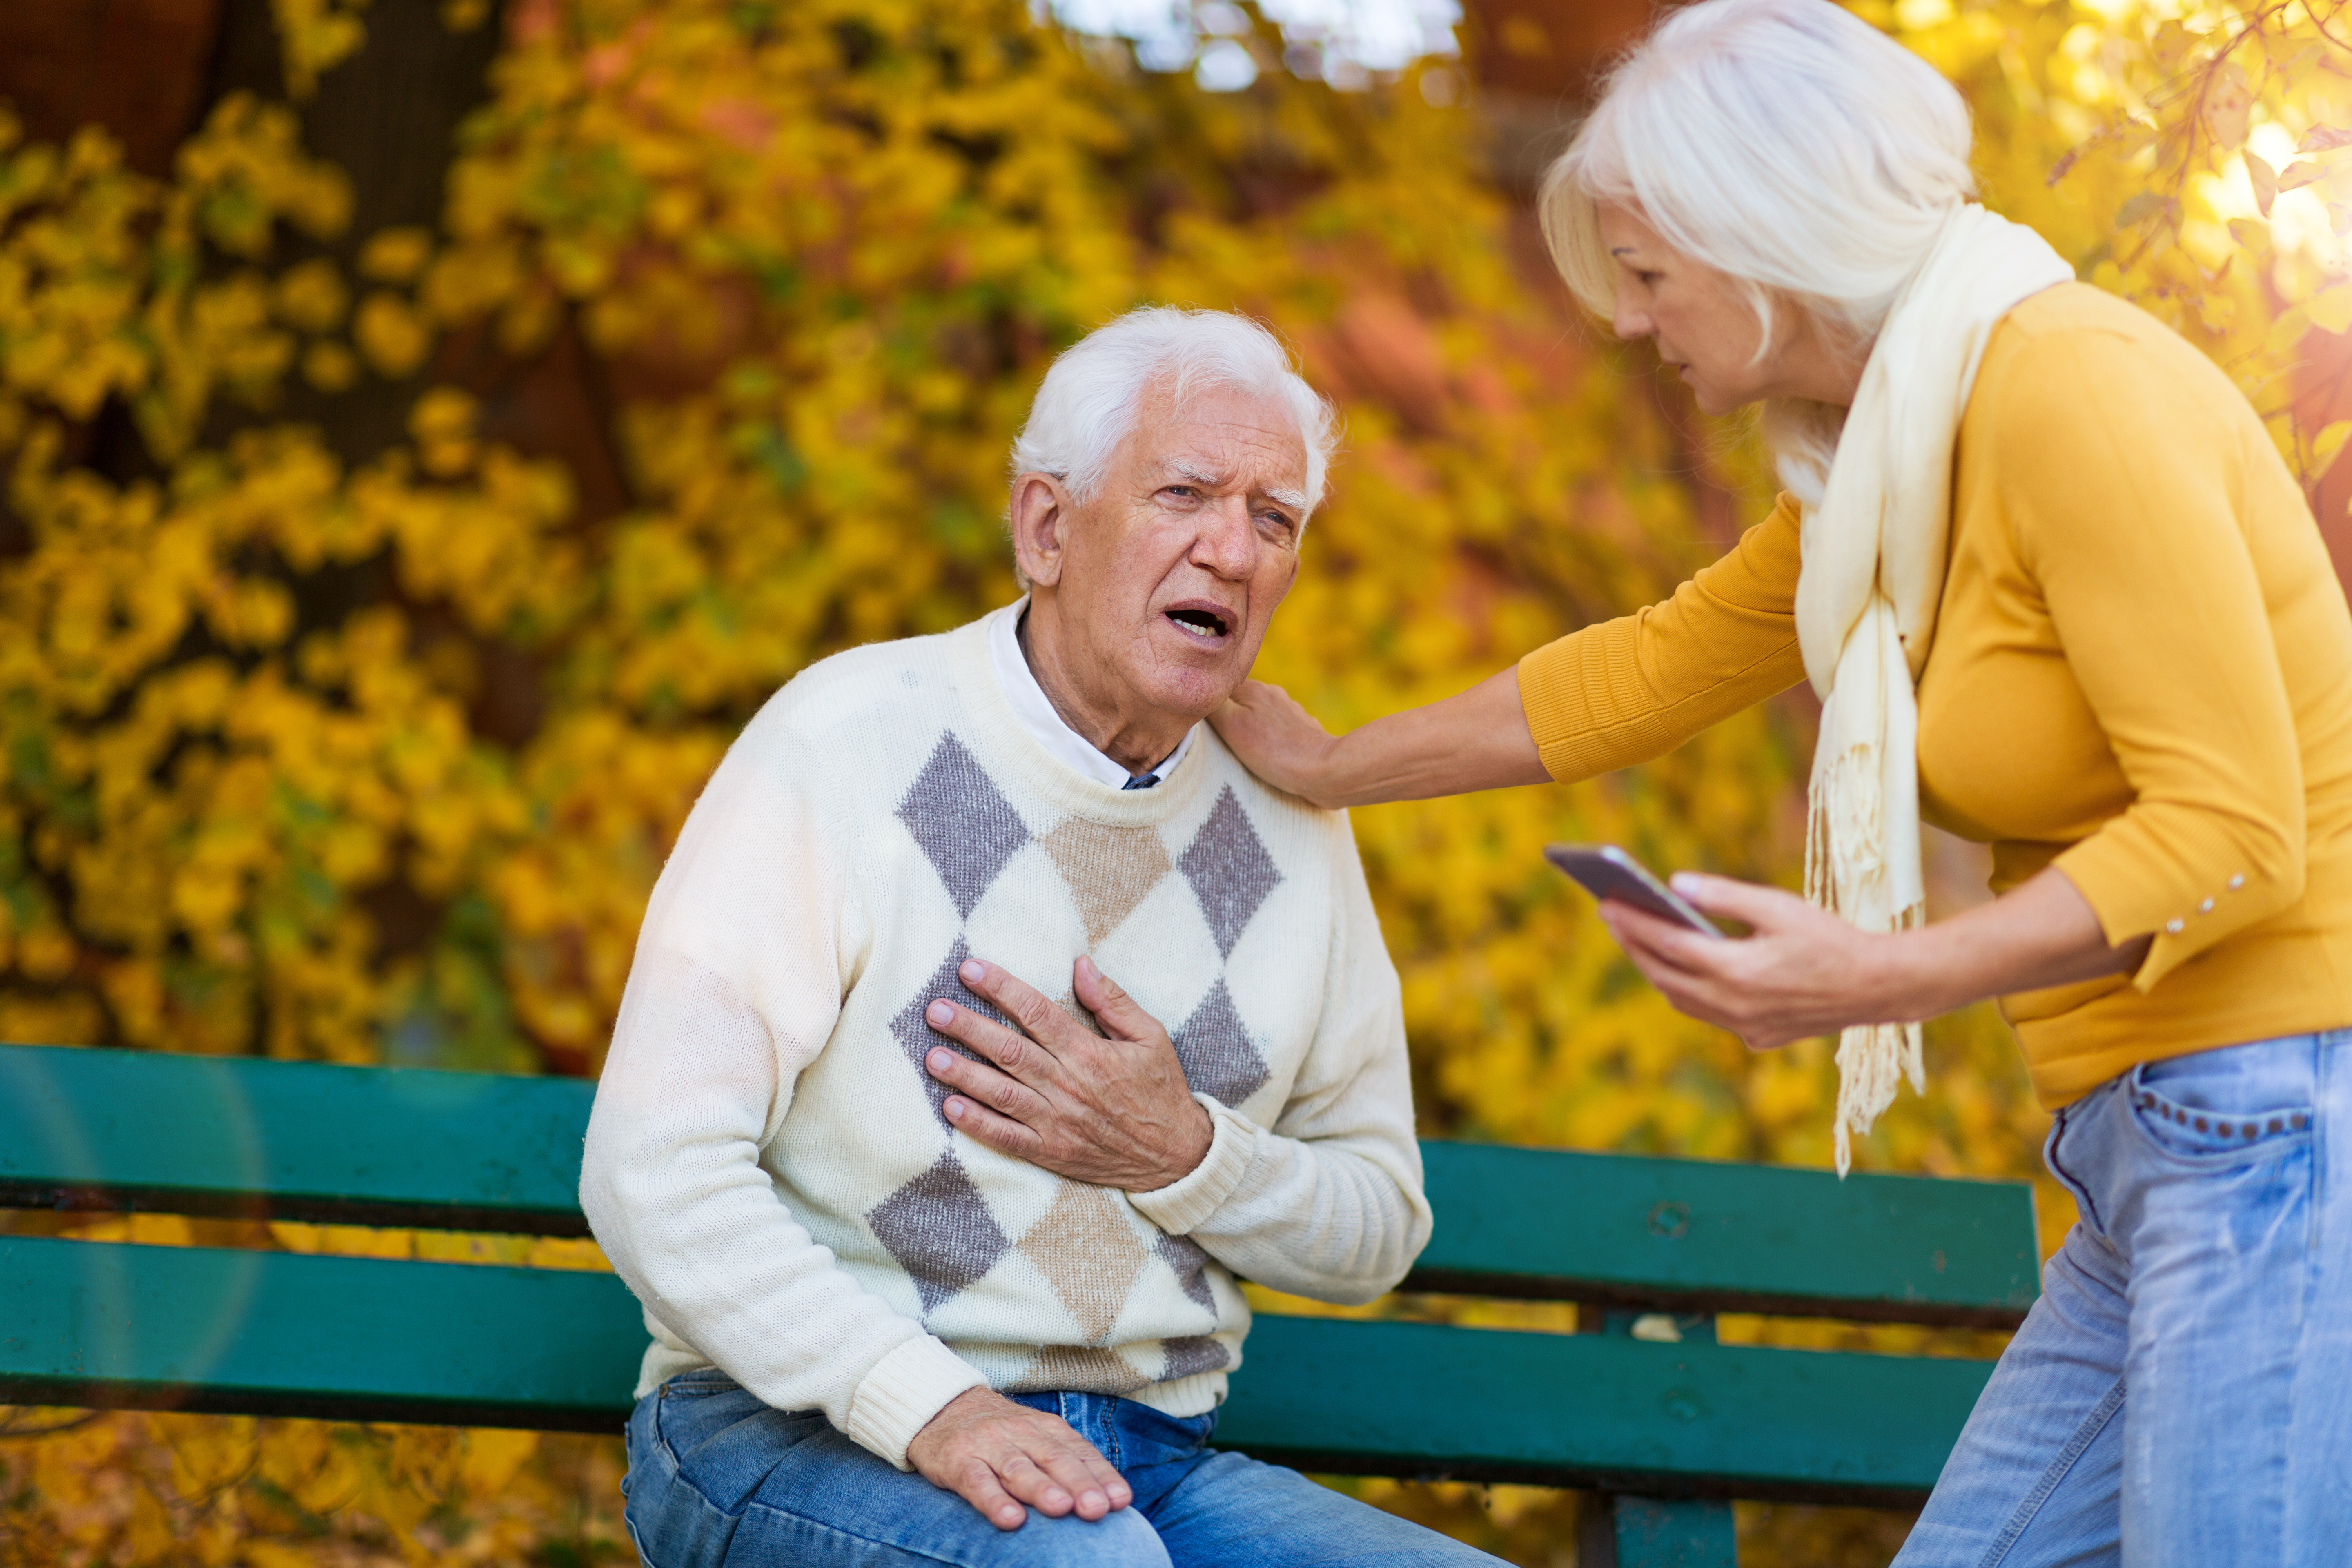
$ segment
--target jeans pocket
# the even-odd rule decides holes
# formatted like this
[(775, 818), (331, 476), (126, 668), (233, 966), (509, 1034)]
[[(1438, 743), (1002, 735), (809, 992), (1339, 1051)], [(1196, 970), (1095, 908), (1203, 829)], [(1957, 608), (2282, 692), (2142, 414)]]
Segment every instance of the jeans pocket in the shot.
[(2069, 1130), (2076, 1127), (2096, 1100), (2114, 1088), (2112, 1080), (2074, 1103), (2062, 1108), (2054, 1114), (2044, 1142), (2043, 1154), (2044, 1166), (2074, 1199), (2080, 1223), (2091, 1235), (2105, 1242), (2105, 1232), (2096, 1198), (2080, 1176), (2068, 1166), (2073, 1152), (2063, 1148)]
[(2183, 1159), (2224, 1161), (2251, 1152), (2268, 1153), (2275, 1147), (2308, 1140), (2313, 1120), (2311, 1079), (2276, 1048), (2307, 1042), (2284, 1042), (2223, 1048), (2137, 1066), (2130, 1074), (2127, 1090), (2131, 1120), (2147, 1140), (2166, 1152)]
[(740, 1386), (735, 1380), (717, 1368), (706, 1368), (673, 1375), (660, 1386), (663, 1397), (675, 1398), (704, 1396), (732, 1392)]
[(673, 1465), (682, 1465), (684, 1456), (735, 1425), (756, 1417), (767, 1409), (761, 1401), (724, 1374), (713, 1370), (677, 1375), (665, 1382), (656, 1393), (649, 1436)]

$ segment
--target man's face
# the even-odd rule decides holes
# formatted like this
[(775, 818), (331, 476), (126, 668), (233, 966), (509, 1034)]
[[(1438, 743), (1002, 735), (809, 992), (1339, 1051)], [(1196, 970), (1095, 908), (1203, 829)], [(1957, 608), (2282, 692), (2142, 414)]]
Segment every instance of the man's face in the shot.
[(1055, 600), (1055, 614), (1076, 652), (1096, 662), (1094, 671), (1071, 671), (1081, 681), (1097, 673), (1147, 707), (1198, 719), (1213, 711), (1248, 674), (1274, 613), (1295, 579), (1307, 507), (1305, 449), (1297, 425), (1282, 403), (1223, 388), (1195, 395), (1180, 411), (1166, 388), (1146, 395), (1133, 427), (1091, 500), (1063, 516), (1057, 559), (1038, 549), (1034, 531), (1016, 531), (1023, 567)]

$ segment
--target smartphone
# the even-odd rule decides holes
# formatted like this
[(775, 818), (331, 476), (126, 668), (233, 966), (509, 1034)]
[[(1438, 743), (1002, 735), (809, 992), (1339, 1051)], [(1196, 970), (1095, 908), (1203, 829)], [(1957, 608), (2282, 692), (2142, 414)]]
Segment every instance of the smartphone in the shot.
[(1629, 854), (1618, 847), (1555, 844), (1546, 847), (1545, 857), (1599, 900), (1615, 900), (1714, 939), (1723, 939), (1726, 934)]

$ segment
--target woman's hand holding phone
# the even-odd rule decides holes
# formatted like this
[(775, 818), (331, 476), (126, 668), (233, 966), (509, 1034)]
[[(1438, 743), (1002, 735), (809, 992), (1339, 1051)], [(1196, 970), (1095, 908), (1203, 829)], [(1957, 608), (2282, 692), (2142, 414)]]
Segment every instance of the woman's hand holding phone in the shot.
[(1762, 1050), (1838, 1030), (1856, 1022), (1897, 1021), (1888, 980), (1889, 938), (1869, 935), (1785, 890), (1686, 871), (1670, 879), (1673, 891), (1705, 916), (1744, 923), (1751, 934), (1734, 940), (1712, 937), (1613, 899), (1601, 903), (1601, 917), (1639, 970), (1679, 1011), (1737, 1033), (1751, 1049)]

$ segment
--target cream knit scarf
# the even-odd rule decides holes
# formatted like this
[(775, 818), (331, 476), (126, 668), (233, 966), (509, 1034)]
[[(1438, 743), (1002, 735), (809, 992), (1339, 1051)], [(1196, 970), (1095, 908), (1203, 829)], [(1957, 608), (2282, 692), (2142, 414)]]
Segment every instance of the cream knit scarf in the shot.
[[(1995, 324), (2021, 300), (2074, 277), (2073, 270), (2037, 233), (1969, 204), (1953, 209), (1923, 262), (1897, 298), (1868, 358), (1818, 505), (1804, 513), (1795, 617), (1807, 673), (1824, 707), (1809, 792), (1806, 896), (1866, 931), (1887, 932), (1922, 924), (1926, 910), (1917, 799), (1916, 681), (1928, 654), (1946, 573), (1953, 447), (1985, 344)], [(1840, 1081), (1834, 1131), (1835, 1166), (1842, 1175), (1851, 1165), (1850, 1132), (1865, 1133), (1895, 1097), (1898, 1073), (1924, 1093), (1919, 1024), (1878, 1023), (1846, 1027), (1836, 1052)]]

